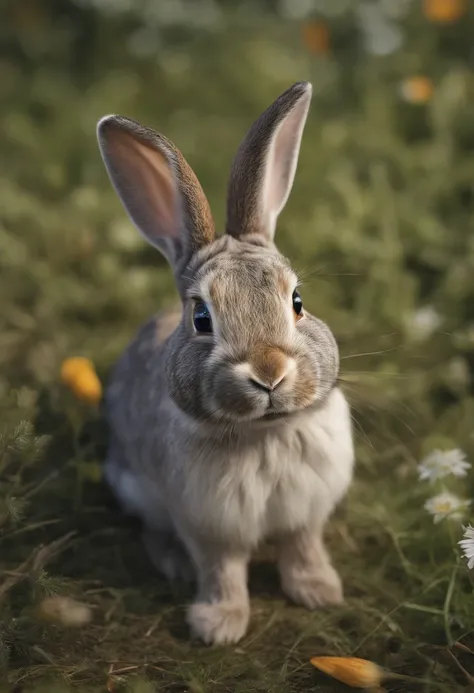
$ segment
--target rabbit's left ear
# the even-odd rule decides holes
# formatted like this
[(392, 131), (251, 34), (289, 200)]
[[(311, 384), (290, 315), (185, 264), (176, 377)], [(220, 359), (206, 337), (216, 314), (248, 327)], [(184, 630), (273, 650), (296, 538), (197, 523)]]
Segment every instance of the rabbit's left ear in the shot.
[(164, 254), (178, 276), (191, 255), (205, 245), (211, 243), (215, 239), (214, 225), (207, 199), (194, 173), (179, 150), (162, 135), (130, 119), (112, 115), (100, 119), (97, 128), (99, 147), (111, 181), (132, 221), (147, 240)]
[(232, 166), (228, 191), (227, 210), (227, 233), (236, 237), (252, 234), (262, 234), (268, 241), (273, 239), (277, 219), (287, 200), (293, 184), (304, 125), (307, 117), (312, 94), (312, 85), (306, 81), (294, 85), (281, 95), (254, 123), (239, 148)]

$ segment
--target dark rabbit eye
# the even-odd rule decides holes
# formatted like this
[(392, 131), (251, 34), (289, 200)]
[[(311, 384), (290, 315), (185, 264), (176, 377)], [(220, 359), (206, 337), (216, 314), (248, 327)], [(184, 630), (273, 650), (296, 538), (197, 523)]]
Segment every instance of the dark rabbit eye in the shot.
[(300, 317), (302, 313), (303, 307), (303, 305), (301, 297), (299, 293), (295, 290), (292, 297), (293, 305), (294, 310), (297, 317)]
[(212, 333), (212, 322), (209, 310), (206, 304), (202, 301), (196, 303), (194, 307), (193, 318), (194, 326), (197, 332), (202, 333)]

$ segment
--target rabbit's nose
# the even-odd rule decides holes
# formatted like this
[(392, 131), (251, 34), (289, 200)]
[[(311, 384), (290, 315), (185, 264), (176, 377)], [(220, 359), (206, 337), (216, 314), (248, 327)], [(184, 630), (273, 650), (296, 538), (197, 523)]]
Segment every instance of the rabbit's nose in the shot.
[(272, 392), (282, 381), (285, 377), (285, 374), (284, 374), (277, 378), (272, 381), (268, 381), (264, 382), (256, 377), (254, 376), (249, 378), (250, 382), (257, 388), (264, 391), (268, 392)]
[(274, 391), (287, 376), (294, 370), (295, 366), (294, 360), (275, 347), (268, 347), (255, 353), (249, 361), (250, 370), (249, 374), (249, 379), (254, 386), (259, 388), (268, 392)]

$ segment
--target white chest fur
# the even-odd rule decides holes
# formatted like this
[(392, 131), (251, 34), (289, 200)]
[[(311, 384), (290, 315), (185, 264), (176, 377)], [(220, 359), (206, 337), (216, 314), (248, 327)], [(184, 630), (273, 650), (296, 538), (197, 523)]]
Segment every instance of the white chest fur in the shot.
[(245, 447), (209, 445), (202, 460), (184, 455), (182, 459), (171, 459), (167, 474), (156, 479), (127, 470), (110, 469), (110, 480), (125, 509), (142, 517), (147, 525), (157, 528), (170, 528), (178, 520), (189, 527), (227, 543), (253, 547), (267, 537), (309, 526), (320, 527), (346, 492), (351, 481), (354, 458), (349, 407), (342, 393), (335, 388), (323, 408), (293, 417), (290, 423), (283, 421), (274, 425)]
[(185, 481), (183, 504), (186, 519), (206, 533), (217, 534), (223, 541), (253, 546), (267, 537), (307, 526), (321, 526), (346, 492), (352, 478), (353, 450), (349, 408), (342, 393), (335, 388), (324, 408), (314, 412), (303, 412), (289, 423), (283, 422), (274, 426), (251, 445), (239, 450), (229, 450), (223, 459), (221, 448), (216, 459), (207, 459), (206, 470), (194, 468)]

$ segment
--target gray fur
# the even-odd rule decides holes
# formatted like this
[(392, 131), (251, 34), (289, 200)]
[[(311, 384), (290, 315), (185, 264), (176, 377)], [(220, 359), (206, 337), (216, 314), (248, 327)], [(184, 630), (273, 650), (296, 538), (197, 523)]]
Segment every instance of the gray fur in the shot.
[[(352, 479), (353, 452), (349, 407), (336, 385), (339, 365), (338, 348), (329, 327), (305, 311), (299, 320), (292, 307), (292, 294), (298, 280), (289, 263), (273, 245), (273, 224), (290, 191), (311, 90), (309, 85), (297, 84), (286, 92), (256, 122), (240, 149), (230, 176), (228, 233), (216, 239), (205, 196), (185, 161), (169, 141), (129, 120), (113, 116), (99, 122), (99, 142), (110, 176), (129, 214), (145, 236), (165, 254), (174, 267), (182, 304), (174, 313), (154, 317), (143, 326), (116, 366), (105, 396), (111, 439), (106, 466), (106, 477), (128, 513), (137, 514), (144, 521), (147, 546), (155, 563), (168, 577), (188, 572), (188, 556), (197, 576), (197, 597), (187, 616), (194, 633), (208, 643), (235, 642), (245, 634), (250, 612), (246, 581), (247, 565), (253, 550), (266, 538), (277, 541), (283, 588), (292, 599), (310, 608), (342, 600), (342, 587), (323, 545), (322, 532), (327, 519), (345, 493)], [(191, 313), (197, 296), (209, 304), (214, 330), (212, 335), (195, 334)], [(143, 182), (156, 185), (155, 196), (163, 196), (164, 203), (143, 196)], [(154, 220), (153, 213), (164, 208), (164, 218)], [(163, 152), (169, 167), (163, 170)]]

